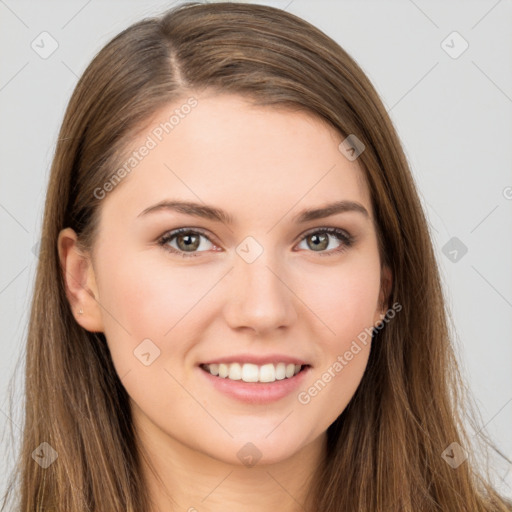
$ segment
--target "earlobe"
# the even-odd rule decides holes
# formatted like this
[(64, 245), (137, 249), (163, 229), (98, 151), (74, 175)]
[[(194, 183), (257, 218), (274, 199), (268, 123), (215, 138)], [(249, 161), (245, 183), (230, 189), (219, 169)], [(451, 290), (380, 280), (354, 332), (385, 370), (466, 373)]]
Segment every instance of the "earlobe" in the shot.
[(59, 233), (58, 242), (58, 250), (62, 274), (66, 288), (66, 295), (76, 321), (84, 328), (92, 332), (103, 332), (103, 325), (100, 306), (98, 300), (98, 292), (92, 263), (89, 256), (80, 251), (77, 245), (77, 234), (70, 228), (66, 228)]

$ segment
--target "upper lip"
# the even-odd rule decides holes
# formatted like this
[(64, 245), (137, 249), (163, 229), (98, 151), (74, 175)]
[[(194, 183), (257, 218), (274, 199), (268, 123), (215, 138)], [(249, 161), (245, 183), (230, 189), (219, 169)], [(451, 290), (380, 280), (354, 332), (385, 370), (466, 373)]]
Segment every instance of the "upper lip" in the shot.
[(242, 364), (246, 363), (260, 365), (258, 366), (271, 363), (275, 365), (279, 363), (302, 365), (309, 365), (309, 363), (302, 359), (282, 354), (254, 355), (256, 354), (239, 354), (237, 355), (231, 355), (223, 357), (219, 357), (200, 363), (201, 364), (208, 364), (233, 363), (237, 362)]

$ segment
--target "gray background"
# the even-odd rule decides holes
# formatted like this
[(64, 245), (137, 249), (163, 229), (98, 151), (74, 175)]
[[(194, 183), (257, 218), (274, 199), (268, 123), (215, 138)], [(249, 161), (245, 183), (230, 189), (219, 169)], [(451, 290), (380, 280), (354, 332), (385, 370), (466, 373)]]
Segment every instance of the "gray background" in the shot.
[[(512, 125), (512, 5), (511, 1), (437, 2), (423, 0), (369, 1), (321, 1), (287, 0), (262, 3), (281, 7), (308, 20), (331, 36), (358, 61), (378, 90), (396, 126), (418, 184), (430, 225), (454, 325), (455, 343), (462, 369), (480, 411), (479, 427), (489, 434), (501, 452), (512, 458), (512, 346), (511, 342), (512, 324)], [(17, 446), (9, 441), (10, 432), (20, 439), (23, 347), (36, 264), (35, 245), (38, 239), (50, 164), (64, 110), (79, 76), (97, 51), (111, 38), (137, 19), (158, 13), (174, 3), (170, 1), (30, 1), (0, 0), (0, 138), (1, 156), (0, 179), (0, 237), (2, 245), (0, 265), (0, 428), (3, 435), (0, 447), (0, 492)], [(497, 458), (495, 481), (500, 490), (512, 497), (512, 471), (510, 465)], [(59, 46), (53, 54), (43, 59), (30, 44), (51, 48), (49, 36), (39, 36), (46, 30)], [(8, 384), (14, 373), (14, 399), (10, 408)], [(466, 40), (470, 47), (459, 56)], [(456, 30), (464, 40), (451, 35)]]

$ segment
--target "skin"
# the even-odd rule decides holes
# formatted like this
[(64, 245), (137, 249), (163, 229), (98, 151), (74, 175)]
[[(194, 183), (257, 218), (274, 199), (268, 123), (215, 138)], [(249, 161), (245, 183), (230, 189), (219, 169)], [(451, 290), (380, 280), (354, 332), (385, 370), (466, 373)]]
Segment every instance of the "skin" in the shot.
[[(100, 230), (91, 255), (78, 252), (75, 233), (68, 227), (60, 233), (58, 244), (70, 302), (77, 321), (86, 330), (105, 333), (117, 372), (130, 397), (136, 430), (159, 479), (144, 465), (154, 510), (226, 511), (302, 511), (310, 479), (324, 454), (327, 429), (346, 407), (361, 381), (369, 356), (370, 342), (307, 404), (298, 402), (297, 392), (310, 388), (364, 330), (377, 324), (387, 309), (384, 298), (392, 280), (388, 270), (381, 267), (369, 192), (357, 160), (351, 162), (337, 149), (343, 137), (322, 120), (307, 113), (267, 107), (253, 107), (240, 96), (197, 94), (198, 104), (101, 203)], [(304, 358), (313, 367), (303, 387), (274, 403), (262, 405), (242, 403), (219, 392), (201, 376), (198, 364), (222, 355), (245, 352), (255, 354), (282, 353)], [(204, 203), (224, 209), (235, 219), (233, 225), (165, 210), (140, 216), (143, 209), (170, 198)], [(163, 234), (181, 227), (202, 229), (207, 235), (189, 259), (166, 251), (157, 241)], [(343, 199), (359, 202), (370, 216), (350, 211), (298, 225), (292, 219), (300, 211)], [(317, 249), (312, 240), (315, 228), (340, 227), (355, 237), (353, 245), (338, 253), (334, 250), (345, 244), (334, 236), (316, 231), (329, 242)], [(148, 337), (160, 349), (160, 356), (147, 367), (133, 355), (138, 345)], [(249, 235), (263, 247), (263, 253), (251, 264), (238, 255), (235, 248)], [(249, 441), (261, 452), (261, 458), (253, 468), (243, 464), (236, 454)], [(178, 104), (168, 105), (153, 117), (150, 128), (169, 118)], [(185, 244), (176, 238), (166, 244), (184, 253)], [(148, 128), (132, 145), (139, 149), (150, 132)]]

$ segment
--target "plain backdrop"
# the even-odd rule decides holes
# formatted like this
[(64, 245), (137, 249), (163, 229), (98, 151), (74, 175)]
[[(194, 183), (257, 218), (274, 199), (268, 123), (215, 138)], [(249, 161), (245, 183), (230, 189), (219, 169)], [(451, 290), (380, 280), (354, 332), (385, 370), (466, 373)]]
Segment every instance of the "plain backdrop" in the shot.
[[(381, 96), (401, 138), (428, 216), (449, 307), (453, 317), (454, 341), (463, 372), (481, 414), (479, 427), (491, 437), (500, 451), (512, 459), (512, 214), (512, 30), (512, 2), (504, 0), (449, 2), (419, 0), (373, 1), (326, 1), (287, 0), (263, 2), (301, 16), (334, 38), (363, 68)], [(176, 3), (171, 1), (38, 1), (0, 0), (0, 145), (1, 151), (0, 180), (0, 427), (2, 434), (0, 457), (0, 492), (3, 488), (21, 435), (21, 418), (24, 344), (37, 257), (37, 247), (50, 165), (65, 108), (79, 76), (102, 45), (130, 24), (146, 16), (155, 15)], [(495, 478), (498, 489), (512, 497), (512, 469), (501, 459), (495, 459)], [(13, 376), (14, 393), (7, 388)]]

